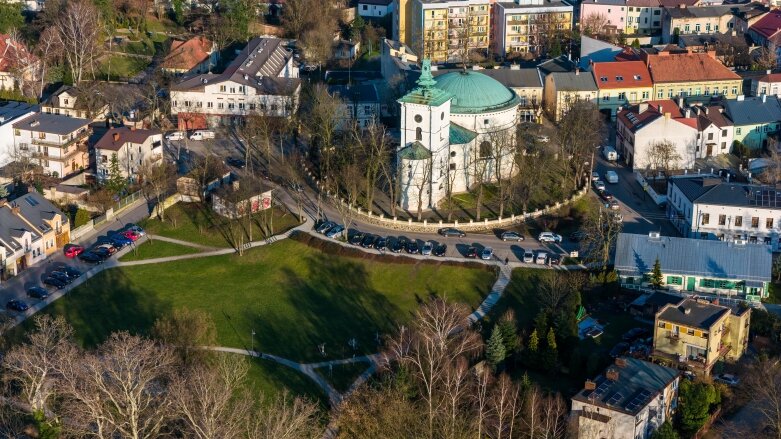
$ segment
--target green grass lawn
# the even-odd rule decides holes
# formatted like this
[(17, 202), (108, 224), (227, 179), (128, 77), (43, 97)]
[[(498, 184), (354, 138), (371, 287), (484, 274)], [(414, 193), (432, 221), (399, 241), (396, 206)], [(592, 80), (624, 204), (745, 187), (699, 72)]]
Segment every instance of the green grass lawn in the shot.
[(293, 240), (283, 240), (268, 246), (247, 251), (243, 256), (227, 255), (106, 270), (47, 308), (47, 312), (64, 315), (74, 327), (77, 336), (87, 347), (100, 343), (111, 331), (124, 330), (146, 334), (154, 321), (174, 309), (184, 307), (202, 310), (214, 317), (220, 345), (248, 349), (251, 343), (251, 332), (255, 330), (255, 349), (300, 361), (322, 361), (317, 348), (320, 343), (326, 343), (327, 359), (344, 358), (353, 354), (346, 341), (357, 338), (360, 353), (376, 352), (375, 337), (395, 330), (398, 323), (408, 320), (421, 301), (434, 294), (475, 307), (490, 290), (495, 277), (491, 271), (431, 263), (401, 264), (330, 255)]
[(116, 80), (121, 79), (128, 79), (133, 77), (145, 69), (151, 63), (148, 60), (134, 57), (112, 54), (104, 58), (99, 66), (98, 76), (102, 79)]
[(151, 240), (145, 242), (121, 257), (119, 261), (132, 261), (190, 254), (197, 253), (200, 251), (195, 248), (172, 243), (160, 240)]
[(359, 376), (371, 366), (365, 362), (355, 362), (357, 363), (352, 363), (333, 366), (332, 371), (327, 367), (318, 368), (316, 371), (318, 373), (330, 383), (335, 389), (341, 393), (347, 391)]
[[(187, 241), (203, 245), (215, 247), (230, 247), (229, 235), (225, 234), (223, 226), (225, 219), (196, 203), (178, 203), (166, 209), (164, 222), (156, 219), (143, 220), (140, 224), (149, 233)], [(273, 233), (278, 234), (298, 225), (297, 216), (275, 207), (273, 211)], [(262, 240), (261, 230), (258, 222), (254, 222), (252, 240)], [(262, 214), (255, 214), (259, 218)]]
[(262, 393), (263, 400), (267, 400), (274, 397), (281, 392), (286, 389), (293, 395), (305, 397), (313, 401), (318, 401), (324, 408), (327, 403), (327, 398), (317, 385), (312, 382), (310, 378), (288, 367), (272, 361), (247, 357), (250, 365), (247, 376), (248, 383), (252, 389), (258, 392), (254, 397), (259, 399)]

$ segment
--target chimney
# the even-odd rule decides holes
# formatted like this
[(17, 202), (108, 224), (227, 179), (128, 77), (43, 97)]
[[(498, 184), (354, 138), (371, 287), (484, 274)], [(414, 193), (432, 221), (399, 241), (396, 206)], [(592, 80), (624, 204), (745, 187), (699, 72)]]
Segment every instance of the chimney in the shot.
[(115, 142), (119, 141), (120, 135), (120, 133), (116, 132), (113, 133), (113, 138), (114, 142)]
[(679, 9), (686, 9), (686, 4), (679, 4)]
[(766, 74), (769, 75), (772, 73), (772, 70), (768, 69), (767, 71), (766, 69)]
[(766, 94), (762, 94), (762, 102), (765, 103), (766, 103), (767, 96)]
[(615, 360), (615, 365), (619, 367), (623, 367), (627, 366), (627, 362), (625, 358), (621, 357), (617, 357)]
[(642, 102), (644, 103), (640, 103), (638, 107), (638, 113), (641, 114), (648, 110), (648, 106), (649, 107), (647, 102)]
[(737, 99), (737, 101), (741, 102), (745, 100), (745, 96), (743, 95), (738, 95), (736, 99)]
[(585, 390), (595, 390), (596, 388), (596, 383), (593, 381), (587, 379), (584, 386)]
[(668, 120), (671, 118), (671, 113), (667, 112), (665, 112), (664, 115), (665, 119)]
[(709, 50), (706, 52), (708, 56), (714, 59), (716, 59), (716, 51), (714, 50)]
[(619, 370), (611, 367), (606, 372), (606, 378), (611, 381), (618, 381), (619, 377)]
[(692, 109), (689, 108), (685, 109), (685, 118), (691, 118), (691, 110)]
[(15, 203), (12, 203), (12, 207), (11, 209), (13, 214), (15, 214), (19, 216), (21, 215), (20, 207)]
[(709, 107), (704, 107), (704, 114), (707, 116), (709, 113)]
[(691, 308), (687, 307), (681, 307), (681, 311), (686, 315), (689, 315), (691, 312)]
[(663, 106), (661, 105), (659, 105), (658, 108), (659, 113), (663, 113)]
[(575, 72), (576, 76), (579, 76), (580, 72), (580, 70), (577, 66), (575, 69)]
[(136, 129), (136, 127), (135, 126), (131, 126), (130, 129), (130, 131), (135, 131)]

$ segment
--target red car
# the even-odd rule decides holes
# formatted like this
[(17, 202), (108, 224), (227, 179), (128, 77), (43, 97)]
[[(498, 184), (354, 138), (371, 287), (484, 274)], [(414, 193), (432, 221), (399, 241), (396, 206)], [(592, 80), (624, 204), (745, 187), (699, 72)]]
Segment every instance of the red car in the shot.
[(124, 232), (121, 234), (134, 242), (142, 236), (136, 232), (131, 230), (128, 230)]
[(77, 245), (73, 245), (66, 248), (65, 247), (64, 253), (66, 257), (70, 258), (74, 258), (80, 254), (84, 252), (84, 247)]

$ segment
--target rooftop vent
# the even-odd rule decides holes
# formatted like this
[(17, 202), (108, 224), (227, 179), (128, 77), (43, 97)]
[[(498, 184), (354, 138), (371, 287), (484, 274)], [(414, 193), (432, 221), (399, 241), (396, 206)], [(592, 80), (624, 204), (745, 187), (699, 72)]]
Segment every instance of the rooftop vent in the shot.
[(656, 231), (651, 231), (648, 236), (652, 239), (659, 239), (660, 237), (660, 232)]
[(618, 381), (619, 377), (619, 373), (618, 369), (613, 368), (609, 368), (606, 372), (606, 378), (611, 381)]
[(680, 311), (684, 313), (682, 314), (689, 315), (691, 312), (691, 308), (682, 306), (681, 308), (680, 306)]
[(113, 139), (115, 142), (118, 141), (120, 137), (120, 133), (116, 132), (114, 133), (113, 134)]
[(621, 357), (619, 357), (615, 359), (615, 365), (619, 367), (623, 367), (627, 366), (627, 362), (625, 358)]
[(596, 384), (595, 382), (587, 379), (584, 386), (585, 390), (595, 390), (596, 388)]
[(32, 127), (36, 127), (40, 125), (40, 121), (39, 120), (35, 120), (30, 123), (31, 128)]

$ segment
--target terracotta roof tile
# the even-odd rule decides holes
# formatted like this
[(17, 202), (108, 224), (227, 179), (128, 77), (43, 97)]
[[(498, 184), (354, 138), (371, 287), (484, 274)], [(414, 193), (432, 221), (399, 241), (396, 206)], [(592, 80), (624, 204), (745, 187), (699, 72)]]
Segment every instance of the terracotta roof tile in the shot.
[(17, 64), (19, 60), (29, 57), (34, 59), (34, 56), (30, 54), (25, 46), (21, 43), (15, 44), (11, 39), (10, 35), (6, 34), (0, 34), (0, 72), (8, 72)]
[[(139, 144), (143, 143), (148, 138), (151, 136), (162, 133), (161, 131), (154, 129), (149, 130), (145, 129), (132, 129), (126, 126), (122, 126), (109, 129), (99, 140), (94, 147), (97, 151), (103, 149), (117, 151), (127, 142)], [(113, 139), (115, 134), (117, 135), (117, 140)]]
[(190, 70), (194, 68), (209, 57), (212, 49), (212, 42), (203, 36), (192, 38), (186, 41), (173, 41), (170, 52), (165, 58), (162, 64), (162, 68), (169, 69), (186, 70)]
[(596, 84), (599, 89), (609, 89), (626, 88), (649, 87), (653, 86), (649, 72), (644, 62), (640, 61), (624, 61), (622, 62), (602, 62), (593, 64), (592, 70)]
[(766, 82), (781, 82), (781, 73), (777, 73), (773, 74), (769, 74), (761, 77), (757, 79), (757, 81)]
[(768, 13), (749, 28), (751, 30), (767, 39), (771, 37), (781, 29), (781, 10), (776, 9)]
[(736, 80), (741, 78), (718, 61), (709, 55), (702, 53), (689, 53), (683, 54), (663, 53), (655, 55), (648, 55), (648, 66), (654, 83), (672, 83), (694, 81)]

